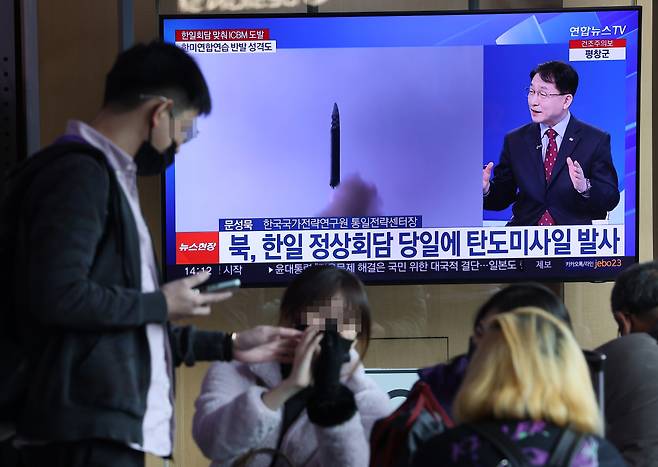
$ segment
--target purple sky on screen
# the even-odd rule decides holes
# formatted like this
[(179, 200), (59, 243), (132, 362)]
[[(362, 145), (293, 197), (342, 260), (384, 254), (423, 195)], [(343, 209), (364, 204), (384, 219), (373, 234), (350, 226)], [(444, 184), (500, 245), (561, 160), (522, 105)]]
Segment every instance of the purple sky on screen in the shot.
[(289, 49), (270, 54), (195, 55), (209, 83), (213, 101), (213, 114), (199, 120), (199, 137), (182, 147), (176, 161), (176, 231), (216, 230), (218, 218), (243, 217), (296, 217), (317, 215), (328, 204), (332, 193), (329, 183), (330, 120), (333, 103), (337, 102), (340, 110), (342, 179), (357, 172), (366, 182), (376, 184), (381, 201), (381, 215), (422, 215), (424, 226), (477, 226), (482, 224), (481, 176), (482, 164), (482, 92), (483, 60), (481, 47), (391, 48), (311, 49)]

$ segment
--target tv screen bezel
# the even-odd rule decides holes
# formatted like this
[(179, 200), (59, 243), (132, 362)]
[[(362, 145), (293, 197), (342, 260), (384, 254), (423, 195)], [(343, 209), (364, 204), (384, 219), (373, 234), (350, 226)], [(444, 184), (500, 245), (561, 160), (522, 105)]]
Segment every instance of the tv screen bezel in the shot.
[[(368, 286), (389, 285), (459, 284), (504, 284), (530, 281), (546, 283), (601, 283), (614, 281), (617, 274), (623, 270), (639, 262), (640, 232), (640, 197), (641, 127), (640, 123), (642, 86), (641, 76), (642, 54), (642, 5), (631, 6), (610, 6), (594, 7), (522, 9), (444, 10), (385, 11), (333, 12), (310, 11), (306, 13), (242, 13), (170, 14), (159, 15), (159, 39), (164, 41), (164, 25), (167, 20), (220, 19), (247, 19), (306, 18), (365, 17), (422, 16), (442, 16), (487, 15), (563, 13), (619, 11), (636, 11), (638, 16), (636, 110), (635, 185), (635, 247), (633, 256), (622, 255), (623, 258), (633, 258), (633, 262), (619, 269), (611, 270), (610, 274), (601, 278), (582, 279), (577, 277), (546, 278), (534, 277), (530, 279), (499, 276), (498, 280), (484, 280), (476, 276), (473, 280), (430, 277), (422, 280), (372, 280), (368, 277), (359, 275), (360, 279)], [(166, 176), (163, 172), (161, 179), (161, 244), (163, 275), (165, 281), (170, 280), (167, 276), (167, 234)], [(285, 286), (287, 282), (252, 282), (243, 283), (242, 288), (269, 288)]]

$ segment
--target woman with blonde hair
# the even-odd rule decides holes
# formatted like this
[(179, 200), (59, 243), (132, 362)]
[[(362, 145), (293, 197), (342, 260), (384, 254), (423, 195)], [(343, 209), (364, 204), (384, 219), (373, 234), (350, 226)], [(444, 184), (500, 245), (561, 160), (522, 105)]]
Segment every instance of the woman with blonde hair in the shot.
[(419, 449), (414, 459), (414, 466), (477, 466), (516, 465), (510, 460), (515, 458), (520, 465), (563, 465), (572, 467), (625, 465), (617, 450), (601, 436), (602, 424), (585, 359), (571, 331), (565, 323), (538, 308), (525, 307), (491, 317), (485, 325), (486, 330), (469, 366), (455, 401), (454, 413), (458, 426), (432, 438)]

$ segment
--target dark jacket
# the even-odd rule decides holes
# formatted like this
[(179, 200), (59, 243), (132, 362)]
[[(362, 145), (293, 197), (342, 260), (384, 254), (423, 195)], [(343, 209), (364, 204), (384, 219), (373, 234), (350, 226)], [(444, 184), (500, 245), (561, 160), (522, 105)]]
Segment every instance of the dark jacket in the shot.
[[(504, 457), (494, 445), (464, 425), (461, 425), (446, 431), (430, 440), (419, 448), (413, 462), (413, 467), (438, 466), (489, 467), (497, 465)], [(502, 435), (511, 439), (526, 457), (530, 466), (544, 466), (556, 444), (561, 432), (559, 427), (546, 422), (525, 420), (523, 421), (500, 421), (494, 422)], [(588, 435), (580, 442), (570, 467), (616, 467), (626, 465), (616, 449), (606, 440), (594, 435)]]
[(465, 375), (470, 359), (469, 354), (464, 354), (455, 357), (447, 363), (442, 363), (431, 367), (423, 368), (418, 370), (419, 380), (427, 383), (436, 399), (447, 412), (450, 417), (453, 418), (453, 403), (457, 393), (464, 379)]
[[(29, 352), (29, 384), (24, 405), (17, 420), (17, 431), (21, 437), (37, 440), (67, 441), (93, 438), (110, 439), (125, 443), (142, 443), (142, 424), (150, 378), (150, 357), (146, 332), (147, 323), (166, 324), (171, 344), (173, 364), (192, 364), (196, 360), (222, 359), (225, 351), (223, 333), (195, 331), (192, 327), (178, 328), (168, 325), (166, 301), (162, 292), (142, 293), (138, 233), (129, 205), (103, 155), (87, 145), (79, 145), (68, 153), (45, 165), (29, 180), (18, 224), (16, 246), (14, 294), (18, 333)], [(47, 157), (52, 148), (32, 157)]]
[[(591, 224), (593, 219), (605, 219), (608, 212), (616, 207), (620, 199), (617, 174), (612, 162), (609, 134), (582, 122), (571, 116), (563, 138), (549, 183), (546, 183), (541, 150), (540, 124), (531, 123), (513, 131), (506, 135), (500, 160), (494, 168), (489, 194), (484, 197), (484, 208), (490, 210), (502, 210), (513, 204), (513, 216), (507, 225), (524, 226), (536, 225), (544, 212), (548, 209), (557, 225), (576, 225)], [(585, 177), (590, 179), (591, 188), (589, 197), (584, 197), (575, 190), (571, 181), (566, 161), (567, 157), (579, 162), (583, 169)]]
[(605, 370), (605, 404), (606, 436), (619, 450), (630, 466), (658, 466), (658, 343), (655, 336), (644, 333), (634, 333), (611, 341), (596, 350), (606, 355)]

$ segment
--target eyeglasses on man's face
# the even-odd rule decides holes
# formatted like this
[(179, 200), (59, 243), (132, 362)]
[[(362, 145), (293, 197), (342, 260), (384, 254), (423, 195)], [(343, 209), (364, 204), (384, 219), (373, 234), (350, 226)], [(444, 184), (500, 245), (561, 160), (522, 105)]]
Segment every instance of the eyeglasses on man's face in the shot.
[(172, 105), (169, 109), (170, 123), (170, 135), (181, 145), (193, 139), (198, 135), (197, 120), (195, 117), (185, 117), (184, 115), (190, 112), (184, 112), (179, 117), (174, 116), (173, 110), (173, 99), (160, 95), (144, 94), (140, 94), (139, 98), (143, 100), (152, 99), (157, 99), (163, 102), (171, 101)]
[(536, 90), (531, 87), (526, 87), (524, 91), (529, 99), (535, 96), (542, 100), (548, 99), (550, 97), (566, 95), (570, 93), (550, 93), (543, 90)]
[(197, 118), (191, 118), (183, 117), (177, 118), (172, 115), (171, 130), (171, 134), (178, 136), (177, 140), (179, 140), (181, 145), (193, 139), (197, 136), (199, 132), (197, 128)]

